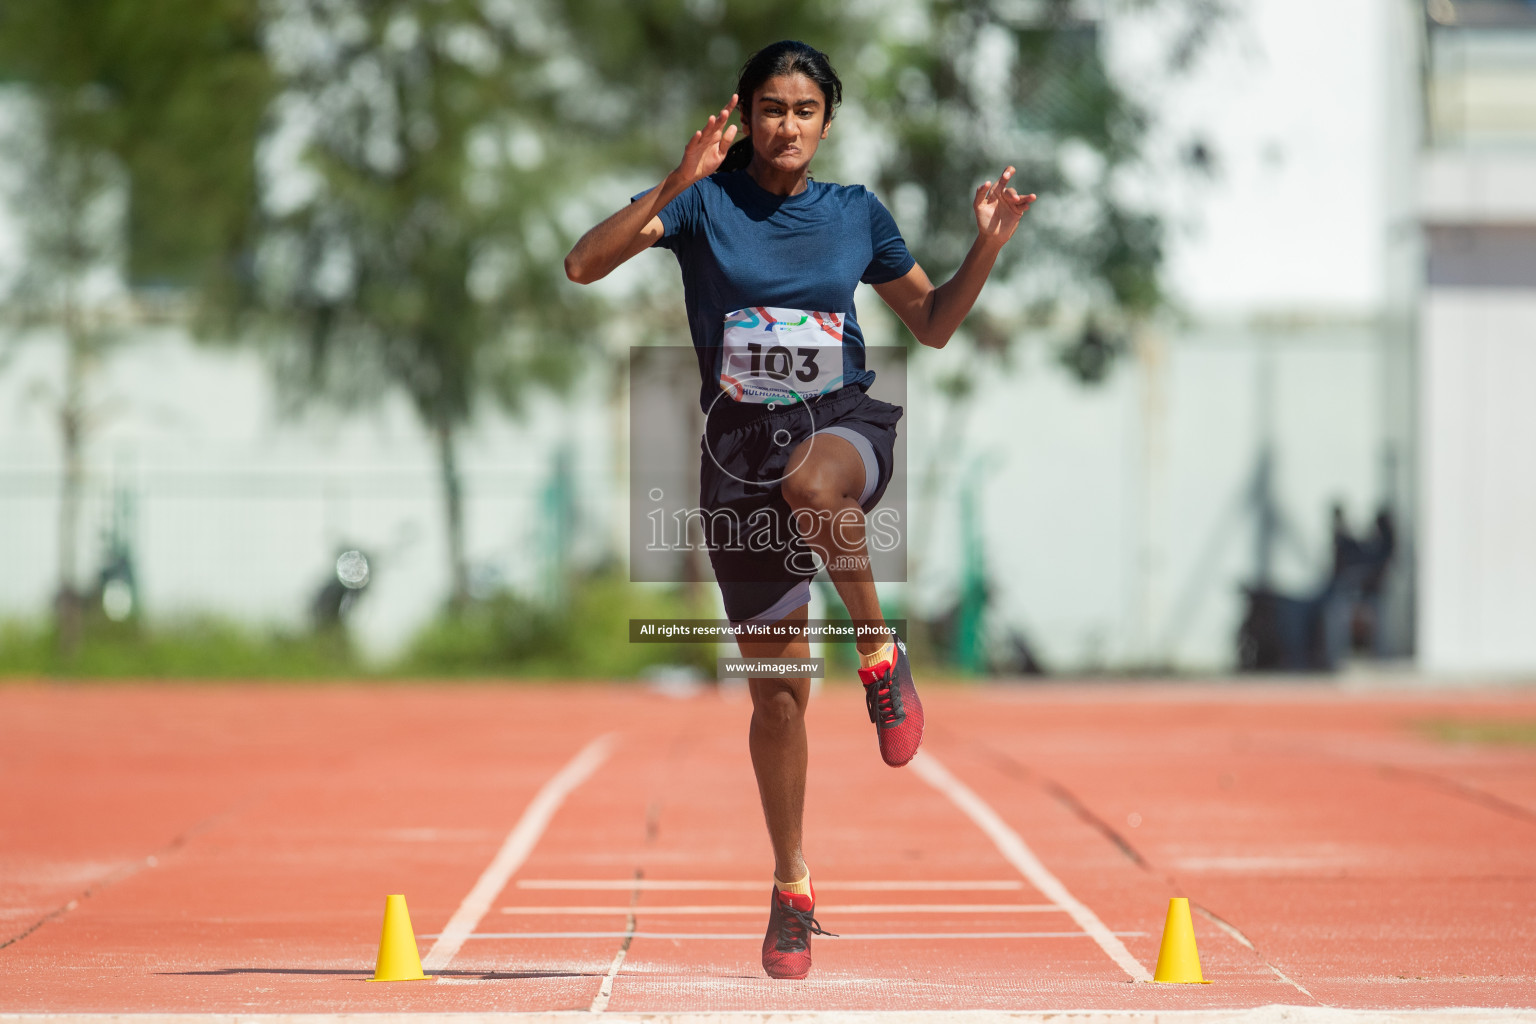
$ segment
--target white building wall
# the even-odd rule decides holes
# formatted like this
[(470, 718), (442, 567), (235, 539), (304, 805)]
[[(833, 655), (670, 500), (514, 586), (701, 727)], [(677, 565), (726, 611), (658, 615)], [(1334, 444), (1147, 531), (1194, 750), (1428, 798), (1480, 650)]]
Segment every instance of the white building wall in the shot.
[(1424, 299), (1421, 324), (1421, 586), (1418, 631), (1421, 666), (1435, 672), (1528, 672), (1536, 670), (1536, 396), (1536, 291), (1462, 289), (1432, 289)]
[(1431, 4), (1418, 22), (1423, 27), (1421, 81), (1426, 136), (1417, 160), (1417, 219), (1424, 245), (1418, 306), (1419, 557), (1421, 572), (1417, 606), (1419, 663), (1432, 673), (1536, 675), (1536, 428), (1531, 382), (1536, 379), (1536, 164), (1536, 19), (1524, 4)]

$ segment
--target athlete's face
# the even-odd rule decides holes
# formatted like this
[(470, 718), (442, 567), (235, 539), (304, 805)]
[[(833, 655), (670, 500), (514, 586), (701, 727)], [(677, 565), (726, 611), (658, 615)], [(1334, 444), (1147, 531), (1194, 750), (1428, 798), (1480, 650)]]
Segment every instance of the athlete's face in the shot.
[(751, 108), (748, 128), (756, 156), (763, 163), (779, 171), (798, 172), (809, 164), (821, 140), (826, 138), (830, 125), (825, 98), (819, 86), (805, 75), (796, 73), (769, 79), (756, 91)]

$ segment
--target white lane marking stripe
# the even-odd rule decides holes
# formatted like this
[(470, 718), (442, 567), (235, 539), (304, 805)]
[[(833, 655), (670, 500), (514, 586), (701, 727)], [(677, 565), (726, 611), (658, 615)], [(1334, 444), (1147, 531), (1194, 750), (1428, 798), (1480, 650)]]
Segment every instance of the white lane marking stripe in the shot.
[[(593, 938), (607, 939), (628, 937), (673, 940), (693, 939), (706, 940), (761, 940), (761, 932), (741, 933), (680, 933), (637, 931), (568, 931), (562, 932), (477, 932), (467, 937), (474, 940), (551, 939)], [(1010, 939), (1033, 938), (1083, 939), (1092, 937), (1083, 931), (985, 932), (938, 932), (927, 931), (910, 933), (877, 933), (857, 934), (843, 933), (817, 941), (916, 940), (960, 939)], [(1145, 932), (1120, 932), (1112, 934), (1130, 937), (1145, 937)]]
[[(551, 890), (678, 891), (758, 891), (764, 888), (762, 880), (734, 880), (568, 879), (519, 879), (514, 884), (521, 889)], [(816, 885), (818, 891), (847, 890), (872, 891), (1014, 891), (1023, 889), (1023, 882), (1015, 879), (971, 881), (933, 880), (925, 881), (863, 880), (823, 880), (818, 878)]]
[[(1196, 904), (1191, 904), (1193, 909), (1226, 933), (1236, 941), (1257, 955), (1257, 948), (1247, 936), (1233, 925), (1207, 909)], [(1287, 975), (1278, 967), (1259, 954), (1271, 971), (1282, 981), (1293, 986), (1309, 998), (1316, 1000), (1312, 993)]]
[(423, 960), (423, 969), (440, 970), (448, 965), (487, 912), (512, 875), (521, 867), (567, 796), (591, 776), (612, 751), (616, 736), (610, 733), (595, 738), (541, 788), (529, 804), (495, 856), (444, 928)]
[(636, 918), (631, 914), (627, 919), (624, 937), (611, 963), (598, 992), (589, 1007), (589, 1012), (595, 1014), (605, 1012), (611, 997), (615, 979), (626, 957), (636, 932)]
[[(499, 908), (503, 915), (605, 916), (634, 914), (641, 916), (694, 915), (762, 915), (762, 907), (754, 905), (605, 906), (520, 906)], [(835, 916), (858, 915), (933, 913), (985, 914), (1040, 913), (1065, 913), (1063, 908), (1055, 904), (837, 904), (823, 902), (822, 910)]]
[(953, 802), (994, 842), (1000, 853), (1046, 897), (1059, 906), (1135, 981), (1151, 982), (1151, 975), (1129, 952), (1124, 945), (1087, 906), (1076, 899), (1036, 856), (1020, 836), (1001, 819), (991, 807), (947, 770), (931, 753), (925, 753), (911, 762), (911, 768), (918, 776)]

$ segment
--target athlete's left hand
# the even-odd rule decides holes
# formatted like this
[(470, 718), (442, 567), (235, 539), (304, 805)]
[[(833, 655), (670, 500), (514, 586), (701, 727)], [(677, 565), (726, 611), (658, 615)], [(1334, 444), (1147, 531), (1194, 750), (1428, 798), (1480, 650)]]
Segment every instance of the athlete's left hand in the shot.
[(1011, 237), (1022, 217), (1036, 198), (1035, 194), (1021, 195), (1008, 184), (1016, 169), (1010, 165), (996, 182), (986, 181), (978, 187), (973, 205), (977, 220), (979, 237), (1000, 247)]

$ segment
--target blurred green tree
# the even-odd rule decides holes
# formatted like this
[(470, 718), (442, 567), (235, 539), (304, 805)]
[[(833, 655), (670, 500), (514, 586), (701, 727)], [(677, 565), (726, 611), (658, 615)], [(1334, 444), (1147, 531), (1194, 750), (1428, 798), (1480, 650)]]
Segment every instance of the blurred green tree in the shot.
[(25, 233), (26, 265), (6, 296), (15, 341), (26, 337), (60, 341), (63, 350), (61, 382), (39, 388), (53, 399), (62, 452), (58, 539), (57, 634), (63, 650), (71, 653), (79, 641), (83, 610), (77, 563), (86, 448), (101, 411), (91, 392), (91, 371), (125, 326), (144, 315), (122, 282), (198, 284), (212, 293), (236, 280), (228, 254), (239, 252), (254, 203), (253, 147), (268, 101), (269, 75), (260, 44), (255, 0), (168, 0), (148, 6), (129, 0), (51, 0), (0, 6), (0, 75), (13, 85), (5, 157), (17, 171), (12, 204)]
[(829, 4), (815, 0), (788, 0), (772, 5), (714, 0), (563, 0), (559, 7), (563, 47), (558, 59), (568, 62), (585, 87), (566, 98), (561, 112), (569, 125), (596, 143), (609, 168), (659, 177), (676, 165), (688, 136), (709, 116), (727, 103), (745, 59), (763, 45), (784, 38), (801, 38), (836, 57), (866, 32), (876, 13), (862, 6)]
[[(1120, 330), (1166, 304), (1161, 278), (1166, 226), (1164, 208), (1146, 182), (1154, 172), (1149, 153), (1156, 116), (1151, 99), (1189, 69), (1213, 32), (1230, 16), (1224, 0), (1131, 0), (1088, 7), (1074, 0), (1001, 3), (984, 0), (929, 0), (919, 16), (880, 24), (858, 66), (868, 71), (859, 87), (868, 116), (885, 127), (885, 143), (875, 182), (884, 193), (909, 199), (902, 225), (910, 240), (942, 272), (961, 261), (975, 231), (967, 200), (976, 185), (1016, 165), (1015, 186), (1042, 196), (993, 272), (993, 291), (1008, 290), (1027, 321), (1044, 322), (1064, 308), (1072, 318)], [(1108, 39), (1115, 31), (1160, 39), (1150, 75), (1131, 84), (1110, 69)], [(967, 325), (980, 350), (1004, 353), (1021, 323), (1000, 323), (984, 304)], [(1076, 359), (1062, 360), (1086, 384), (1104, 379), (1102, 364), (1080, 374)]]
[(581, 170), (558, 162), (560, 95), (571, 87), (549, 47), (554, 15), (533, 0), (395, 0), (272, 0), (266, 39), (281, 89), (262, 151), (264, 198), (248, 311), (265, 317), (284, 340), (298, 327), (298, 342), (275, 345), (280, 377), (294, 399), (357, 406), (403, 391), (431, 437), (438, 460), (447, 533), (451, 607), (462, 606), (469, 594), (459, 437), (486, 398), (515, 413), (535, 388), (568, 386), (576, 376), (589, 318), (580, 297), (557, 286), (569, 235), (559, 222), (559, 199)]
[[(903, 233), (935, 281), (958, 266), (976, 231), (968, 200), (975, 186), (1016, 165), (1015, 187), (1041, 196), (1001, 255), (982, 298), (960, 331), (972, 344), (945, 353), (940, 392), (946, 399), (928, 464), (916, 478), (916, 500), (931, 506), (952, 490), (948, 481), (960, 464), (974, 387), (988, 378), (987, 361), (1007, 363), (1031, 328), (1055, 341), (1057, 363), (1085, 387), (1100, 385), (1152, 316), (1169, 305), (1163, 282), (1167, 209), (1159, 195), (1172, 169), (1153, 152), (1157, 111), (1151, 104), (1192, 67), (1212, 38), (1232, 16), (1227, 0), (1122, 0), (1090, 5), (1073, 0), (924, 0), (900, 17), (879, 20), (855, 59), (860, 81), (850, 89), (870, 123), (881, 126), (873, 185), (894, 202)], [(1147, 52), (1133, 81), (1110, 62), (1116, 32)], [(928, 549), (925, 536), (911, 540), (909, 568), (915, 579)], [(1197, 138), (1188, 150), (1203, 155), (1193, 173), (1210, 173), (1210, 150)], [(938, 518), (931, 513), (915, 517), (924, 525)]]

